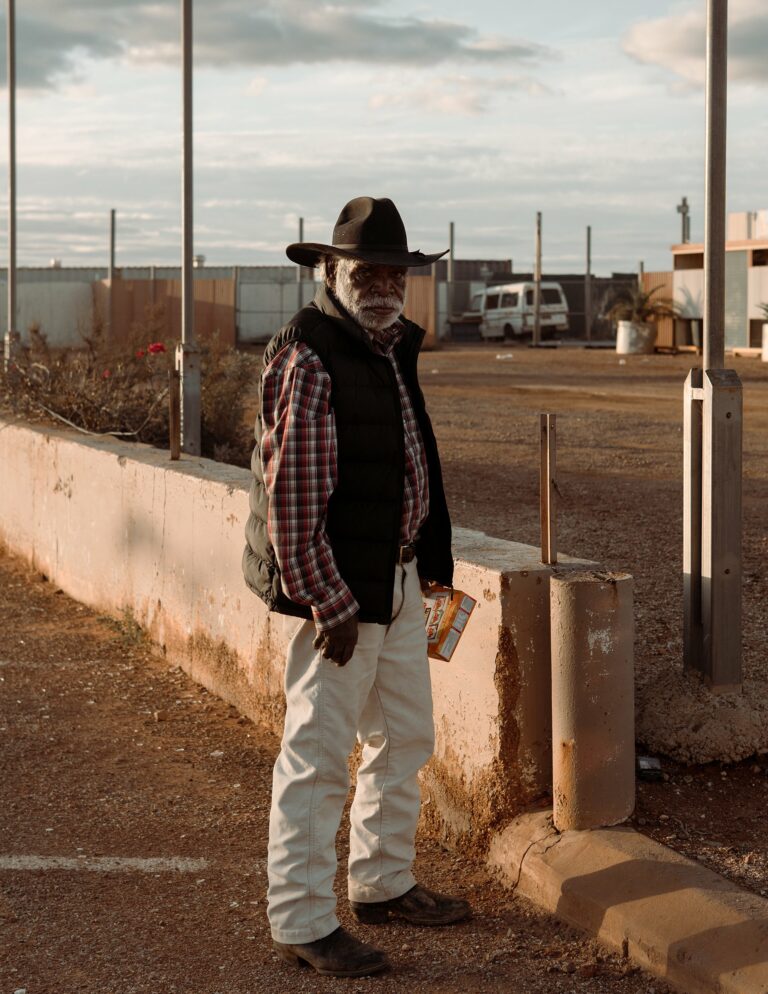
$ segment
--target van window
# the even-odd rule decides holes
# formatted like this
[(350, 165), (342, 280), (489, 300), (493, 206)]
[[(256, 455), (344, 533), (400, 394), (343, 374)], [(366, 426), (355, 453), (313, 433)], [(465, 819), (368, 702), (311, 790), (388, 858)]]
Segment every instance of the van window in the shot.
[(501, 307), (506, 308), (513, 308), (518, 306), (519, 294), (517, 293), (504, 293), (502, 296)]
[[(545, 288), (543, 287), (541, 291), (541, 303), (544, 305), (562, 305), (562, 298), (559, 290), (555, 288)], [(529, 306), (534, 306), (535, 300), (535, 292), (532, 288), (526, 291), (526, 304)]]
[(472, 296), (470, 307), (470, 311), (481, 311), (482, 307), (483, 293), (479, 293)]
[(489, 294), (486, 299), (486, 309), (498, 309), (499, 303), (499, 293)]

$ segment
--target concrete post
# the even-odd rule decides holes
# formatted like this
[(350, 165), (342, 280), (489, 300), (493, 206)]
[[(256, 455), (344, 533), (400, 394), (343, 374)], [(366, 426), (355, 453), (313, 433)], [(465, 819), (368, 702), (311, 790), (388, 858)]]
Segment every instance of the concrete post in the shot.
[(553, 755), (553, 792), (554, 822), (559, 831), (613, 826), (628, 818), (634, 809), (635, 789), (633, 626), (633, 578), (627, 574), (592, 571), (580, 571), (551, 576), (550, 592), (552, 674)]

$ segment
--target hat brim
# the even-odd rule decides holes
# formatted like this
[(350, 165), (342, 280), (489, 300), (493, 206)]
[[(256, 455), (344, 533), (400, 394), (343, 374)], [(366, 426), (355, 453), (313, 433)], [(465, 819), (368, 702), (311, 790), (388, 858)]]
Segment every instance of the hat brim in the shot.
[(374, 264), (413, 268), (429, 265), (446, 255), (449, 250), (433, 254), (425, 254), (418, 251), (412, 252), (401, 250), (342, 249), (335, 246), (318, 243), (292, 243), (286, 249), (286, 254), (291, 261), (304, 267), (316, 267), (324, 256), (331, 255), (342, 258), (352, 259)]

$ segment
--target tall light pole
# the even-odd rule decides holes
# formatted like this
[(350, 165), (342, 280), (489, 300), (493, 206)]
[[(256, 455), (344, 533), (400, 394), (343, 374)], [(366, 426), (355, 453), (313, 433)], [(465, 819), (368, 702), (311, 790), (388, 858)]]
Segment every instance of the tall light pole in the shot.
[(7, 65), (8, 105), (9, 175), (8, 265), (7, 270), (7, 327), (4, 339), (4, 365), (7, 370), (20, 346), (20, 335), (17, 329), (16, 217), (16, 144), (15, 111), (16, 84), (15, 49), (15, 0), (7, 0)]
[(586, 341), (591, 343), (592, 321), (592, 276), (591, 265), (592, 261), (591, 244), (591, 226), (587, 226), (586, 231), (586, 267), (584, 291), (584, 311), (585, 333)]
[(691, 370), (686, 382), (684, 406), (684, 666), (701, 674), (714, 691), (723, 692), (740, 690), (742, 682), (741, 552), (742, 462), (742, 388), (735, 370), (725, 369), (726, 114), (727, 84), (727, 0), (707, 0), (706, 135), (703, 368)]
[(535, 249), (534, 286), (534, 312), (533, 345), (538, 346), (541, 342), (541, 299), (542, 257), (542, 213), (537, 211), (536, 216)]
[(193, 37), (192, 14), (192, 0), (182, 0), (182, 90), (183, 115), (182, 192), (182, 339), (176, 350), (176, 367), (179, 371), (181, 384), (181, 450), (189, 455), (199, 455), (201, 450), (201, 407), (200, 352), (196, 342), (194, 318), (193, 221), (193, 136), (192, 47)]

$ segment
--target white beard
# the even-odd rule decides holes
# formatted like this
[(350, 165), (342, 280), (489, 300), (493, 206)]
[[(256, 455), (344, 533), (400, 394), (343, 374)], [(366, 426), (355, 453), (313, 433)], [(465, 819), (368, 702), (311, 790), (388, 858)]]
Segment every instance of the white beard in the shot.
[[(333, 291), (338, 301), (356, 322), (366, 330), (373, 333), (387, 329), (396, 322), (403, 310), (405, 298), (393, 293), (386, 296), (371, 293), (363, 297), (354, 286), (349, 275), (353, 260), (339, 259), (336, 265), (335, 282)], [(390, 307), (390, 313), (386, 315), (378, 314), (371, 310), (372, 307)]]

